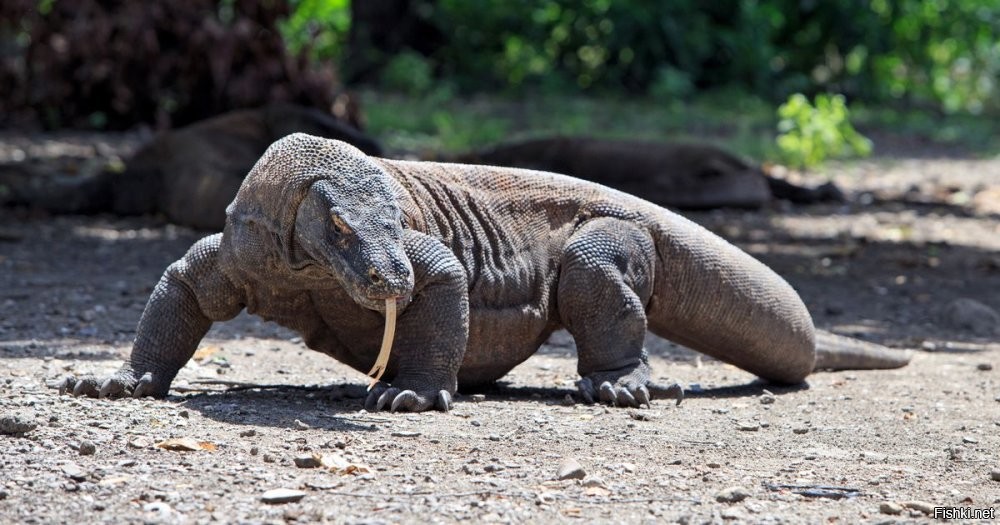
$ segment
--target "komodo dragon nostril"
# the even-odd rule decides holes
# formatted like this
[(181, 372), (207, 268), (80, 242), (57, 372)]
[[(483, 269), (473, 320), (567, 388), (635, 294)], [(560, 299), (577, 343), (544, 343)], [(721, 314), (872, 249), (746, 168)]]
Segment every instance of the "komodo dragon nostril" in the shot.
[(378, 273), (376, 269), (372, 268), (368, 272), (369, 279), (371, 283), (377, 285), (382, 284), (383, 280), (382, 276)]

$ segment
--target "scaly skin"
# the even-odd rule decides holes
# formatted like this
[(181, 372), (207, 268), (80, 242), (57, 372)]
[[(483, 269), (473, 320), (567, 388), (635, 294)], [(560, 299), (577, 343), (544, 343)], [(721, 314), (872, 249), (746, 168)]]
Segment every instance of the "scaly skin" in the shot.
[[(650, 403), (650, 370), (642, 342), (646, 329), (771, 380), (796, 384), (813, 371), (817, 353), (812, 320), (798, 296), (784, 280), (755, 259), (694, 223), (643, 200), (598, 185), (550, 173), (466, 165), (393, 161), (371, 158), (345, 143), (298, 134), (277, 141), (254, 167), (228, 210), (225, 232), (205, 238), (166, 271), (144, 311), (131, 357), (112, 378), (69, 380), (74, 393), (96, 396), (165, 395), (174, 376), (189, 358), (211, 323), (232, 318), (242, 309), (300, 332), (306, 345), (364, 372), (374, 364), (382, 335), (384, 300), (395, 299), (401, 308), (393, 350), (386, 373), (365, 402), (369, 410), (448, 410), (457, 387), (493, 382), (533, 354), (555, 329), (566, 326), (578, 343), (581, 397), (626, 407)], [(902, 366), (906, 358), (872, 345), (836, 366)], [(883, 362), (860, 359), (882, 352)]]

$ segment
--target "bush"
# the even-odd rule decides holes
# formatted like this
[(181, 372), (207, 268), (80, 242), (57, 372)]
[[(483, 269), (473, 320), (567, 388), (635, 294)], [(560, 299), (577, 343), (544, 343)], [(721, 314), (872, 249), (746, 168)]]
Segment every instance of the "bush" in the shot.
[(856, 131), (849, 121), (849, 111), (843, 95), (829, 95), (825, 94), (816, 96), (814, 106), (803, 94), (794, 94), (778, 110), (778, 135), (776, 141), (782, 160), (791, 167), (804, 168), (811, 168), (819, 165), (828, 158), (841, 158), (853, 156), (867, 157), (872, 151), (872, 142)]
[(260, 105), (272, 101), (288, 101), (329, 110), (333, 104), (337, 82), (333, 68), (311, 60), (304, 54), (290, 55), (277, 25), (291, 13), (286, 2), (267, 0), (188, 0), (181, 2), (123, 2), (116, 0), (3, 0), (0, 4), (0, 74), (0, 119), (36, 120), (47, 127), (92, 127), (122, 129), (142, 122), (163, 127), (181, 125), (233, 109)]

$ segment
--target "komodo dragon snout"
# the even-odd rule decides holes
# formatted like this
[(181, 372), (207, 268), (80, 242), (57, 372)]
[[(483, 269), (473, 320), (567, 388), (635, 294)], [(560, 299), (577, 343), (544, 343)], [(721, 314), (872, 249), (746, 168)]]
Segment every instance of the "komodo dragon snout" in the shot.
[(308, 257), (308, 263), (319, 267), (338, 281), (359, 305), (373, 310), (384, 311), (386, 298), (396, 297), (405, 304), (412, 295), (414, 286), (413, 268), (403, 249), (402, 212), (389, 195), (381, 195), (377, 188), (341, 187), (334, 180), (326, 179), (313, 183), (298, 209), (295, 224), (295, 240)]

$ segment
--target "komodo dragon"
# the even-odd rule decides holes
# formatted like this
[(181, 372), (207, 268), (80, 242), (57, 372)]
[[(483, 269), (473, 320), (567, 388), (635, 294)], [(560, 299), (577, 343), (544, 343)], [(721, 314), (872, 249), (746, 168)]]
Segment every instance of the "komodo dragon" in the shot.
[(628, 140), (614, 140), (584, 137), (552, 137), (511, 143), (449, 157), (449, 161), (533, 169), (560, 173), (605, 185), (643, 198), (659, 205), (684, 209), (702, 209), (722, 207), (760, 208), (775, 198), (805, 204), (826, 201), (844, 201), (844, 195), (830, 182), (814, 188), (802, 187), (769, 175), (720, 148), (711, 145)]
[(400, 307), (396, 339), (383, 381), (374, 385), (364, 404), (370, 410), (447, 410), (457, 388), (494, 382), (533, 354), (556, 328), (566, 327), (578, 346), (579, 393), (583, 398), (631, 407), (650, 403), (650, 369), (642, 342), (646, 329), (775, 382), (799, 383), (816, 368), (886, 368), (906, 365), (908, 353), (829, 334), (817, 338), (810, 315), (792, 287), (762, 263), (693, 222), (644, 200), (592, 183), (554, 174), (519, 169), (376, 159), (345, 143), (296, 133), (274, 143), (252, 169), (228, 210), (225, 230), (197, 241), (182, 259), (169, 266), (153, 292), (139, 322), (131, 357), (108, 379), (68, 377), (61, 388), (91, 396), (165, 396), (178, 370), (188, 361), (212, 323), (231, 319), (243, 309), (300, 332), (306, 345), (364, 372), (375, 362), (388, 299)]
[(112, 212), (122, 216), (162, 212), (171, 223), (220, 232), (225, 222), (225, 209), (235, 196), (246, 174), (271, 143), (291, 133), (302, 132), (347, 141), (369, 154), (380, 155), (381, 149), (376, 141), (330, 115), (315, 109), (283, 103), (276, 103), (261, 108), (232, 111), (164, 134), (140, 149), (126, 163), (125, 172), (103, 171), (92, 176), (50, 180), (40, 176), (33, 176), (27, 181), (9, 184), (15, 196), (8, 200), (58, 213), (85, 213)]

